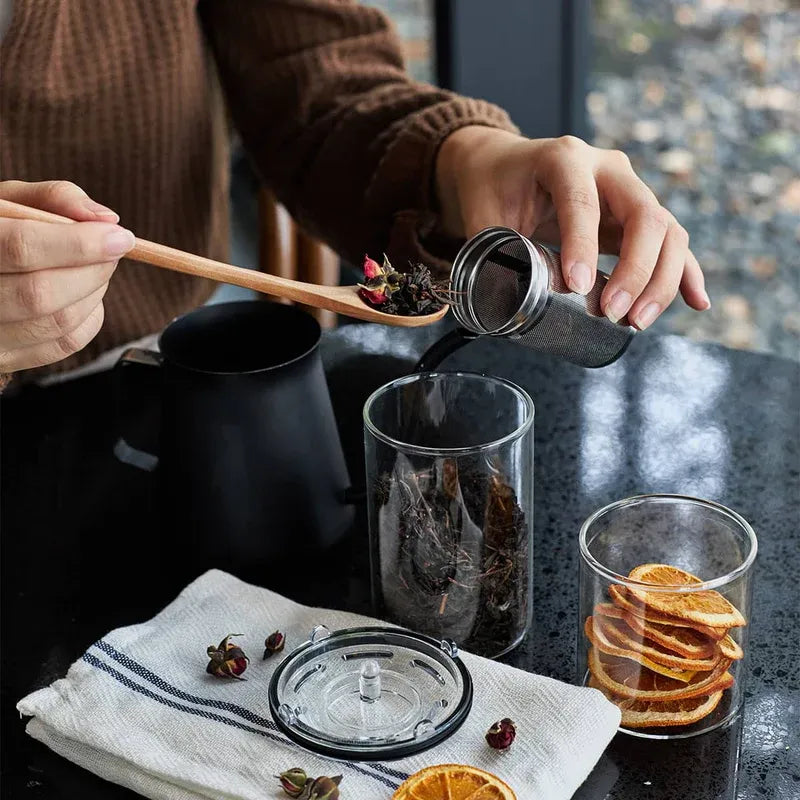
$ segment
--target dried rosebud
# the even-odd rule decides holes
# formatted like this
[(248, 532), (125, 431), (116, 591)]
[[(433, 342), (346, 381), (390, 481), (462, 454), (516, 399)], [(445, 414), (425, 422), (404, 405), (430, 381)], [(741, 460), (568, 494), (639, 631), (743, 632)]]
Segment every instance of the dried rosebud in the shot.
[(293, 798), (300, 797), (309, 780), (308, 776), (304, 770), (300, 768), (293, 768), (283, 772), (277, 777), (280, 781), (283, 789), (286, 794)]
[(340, 795), (338, 785), (342, 779), (341, 775), (332, 777), (322, 776), (315, 779), (307, 790), (307, 796), (308, 800), (339, 800)]
[(280, 652), (284, 649), (285, 643), (285, 635), (279, 631), (275, 631), (266, 638), (263, 659), (267, 659), (272, 655)]
[(376, 306), (384, 304), (390, 297), (402, 287), (404, 280), (403, 276), (393, 270), (390, 263), (385, 257), (384, 266), (375, 277), (369, 278), (364, 284), (358, 284), (360, 297), (371, 305)]
[(228, 634), (217, 647), (210, 645), (207, 649), (207, 653), (210, 659), (206, 672), (221, 678), (228, 677), (246, 680), (239, 676), (246, 670), (249, 659), (241, 648), (228, 641), (233, 636), (240, 636), (244, 634)]
[(387, 298), (385, 291), (381, 290), (371, 290), (359, 283), (359, 296), (370, 305), (378, 306), (386, 302)]
[(368, 280), (377, 277), (382, 274), (382, 270), (379, 264), (368, 256), (368, 254), (365, 254), (363, 266), (364, 277)]
[(513, 721), (508, 718), (504, 718), (490, 727), (485, 736), (487, 742), (492, 749), (504, 750), (511, 746), (516, 736), (516, 727)]

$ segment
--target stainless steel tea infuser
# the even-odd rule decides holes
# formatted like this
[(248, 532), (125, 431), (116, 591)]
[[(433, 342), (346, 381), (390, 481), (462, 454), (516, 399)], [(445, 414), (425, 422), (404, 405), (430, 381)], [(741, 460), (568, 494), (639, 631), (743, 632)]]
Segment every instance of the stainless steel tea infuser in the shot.
[(466, 242), (456, 257), (451, 271), (452, 310), (461, 328), (434, 345), (419, 362), (417, 370), (435, 369), (442, 359), (471, 339), (484, 335), (509, 339), (540, 352), (553, 355), (585, 367), (600, 367), (612, 363), (624, 353), (635, 332), (625, 319), (613, 324), (601, 311), (600, 299), (609, 277), (599, 269), (593, 289), (585, 296), (572, 292), (563, 279), (559, 253), (507, 227), (489, 227)]

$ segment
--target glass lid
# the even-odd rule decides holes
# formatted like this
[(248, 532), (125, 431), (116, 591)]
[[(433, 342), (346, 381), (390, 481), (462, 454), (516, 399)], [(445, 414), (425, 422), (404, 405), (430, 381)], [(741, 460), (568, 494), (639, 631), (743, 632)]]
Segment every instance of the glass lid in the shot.
[(310, 640), (288, 656), (273, 674), (269, 689), (270, 710), (277, 725), (290, 739), (312, 751), (331, 757), (355, 760), (379, 760), (399, 758), (430, 748), (453, 734), (468, 716), (472, 703), (472, 680), (458, 653), (456, 645), (448, 640), (441, 641), (397, 628), (356, 628), (331, 632), (323, 626), (316, 626)]

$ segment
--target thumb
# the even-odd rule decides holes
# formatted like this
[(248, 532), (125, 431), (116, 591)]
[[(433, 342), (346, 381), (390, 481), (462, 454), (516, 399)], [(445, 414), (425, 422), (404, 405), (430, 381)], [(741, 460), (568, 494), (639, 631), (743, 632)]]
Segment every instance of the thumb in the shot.
[(83, 189), (71, 182), (62, 180), (30, 182), (12, 180), (0, 182), (0, 198), (32, 207), (69, 217), (77, 221), (100, 221), (117, 223), (120, 217), (112, 210), (92, 200)]

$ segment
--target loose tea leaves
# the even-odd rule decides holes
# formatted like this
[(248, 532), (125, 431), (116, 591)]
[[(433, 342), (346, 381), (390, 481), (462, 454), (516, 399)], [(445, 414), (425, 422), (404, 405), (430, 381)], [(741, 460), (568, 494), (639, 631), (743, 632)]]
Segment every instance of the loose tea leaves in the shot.
[(435, 281), (429, 268), (421, 263), (410, 265), (410, 271), (402, 273), (395, 270), (385, 255), (382, 266), (365, 254), (364, 269), (365, 283), (359, 285), (359, 295), (368, 305), (385, 313), (404, 316), (418, 316), (434, 313), (451, 302), (451, 298), (448, 281)]
[(441, 458), (425, 469), (414, 469), (409, 461), (401, 457), (372, 487), (380, 522), (380, 564), (383, 604), (395, 622), (439, 638), (451, 638), (464, 647), (479, 654), (495, 656), (512, 646), (524, 632), (528, 614), (529, 552), (529, 527), (514, 491), (496, 465), (483, 458), (467, 459)]

